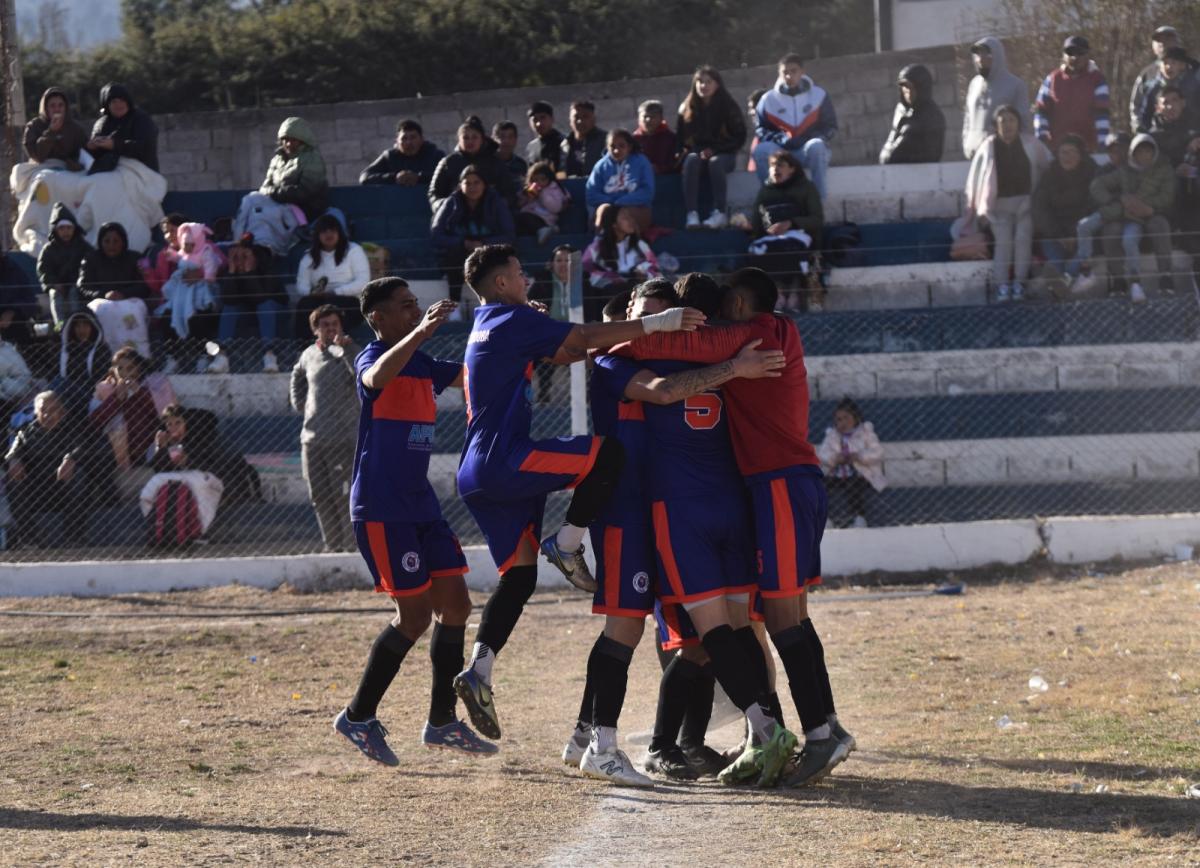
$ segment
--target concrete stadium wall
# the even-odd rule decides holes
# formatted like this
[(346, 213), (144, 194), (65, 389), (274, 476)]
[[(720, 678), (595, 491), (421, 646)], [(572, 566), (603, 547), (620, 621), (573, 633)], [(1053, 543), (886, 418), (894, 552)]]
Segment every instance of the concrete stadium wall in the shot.
[[(412, 116), (421, 122), (428, 138), (445, 147), (453, 143), (455, 129), (467, 114), (478, 114), (487, 125), (510, 118), (522, 129), (522, 142), (529, 136), (525, 112), (530, 102), (541, 99), (553, 103), (560, 129), (565, 129), (570, 101), (587, 97), (597, 104), (598, 123), (604, 128), (636, 125), (636, 105), (646, 98), (662, 99), (670, 115), (687, 92), (690, 74), (657, 78), (535, 88), (481, 91), (417, 98), (250, 110), (160, 115), (156, 119), (160, 129), (159, 151), (162, 170), (174, 190), (233, 189), (258, 186), (275, 145), (278, 125), (287, 116), (302, 116), (311, 123), (330, 170), (332, 184), (356, 184), (360, 170), (392, 142), (397, 120)], [(901, 67), (918, 61), (930, 67), (935, 79), (934, 96), (947, 115), (947, 158), (958, 158), (962, 114), (954, 47), (817, 59), (809, 63), (809, 73), (832, 94), (841, 130), (832, 145), (834, 165), (867, 165), (877, 163), (878, 152), (887, 135), (897, 97), (895, 78)], [(753, 90), (771, 85), (776, 77), (773, 65), (722, 71), (728, 88), (741, 105)]]

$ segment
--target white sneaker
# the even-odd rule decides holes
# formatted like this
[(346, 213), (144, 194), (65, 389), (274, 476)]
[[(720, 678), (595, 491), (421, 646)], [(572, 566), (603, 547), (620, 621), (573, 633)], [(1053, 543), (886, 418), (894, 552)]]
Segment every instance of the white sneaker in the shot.
[(1071, 282), (1070, 291), (1073, 295), (1086, 295), (1092, 293), (1095, 289), (1098, 283), (1098, 279), (1091, 273), (1081, 273)]
[(1147, 297), (1140, 283), (1135, 282), (1130, 285), (1130, 299), (1133, 304), (1142, 304), (1147, 301)]
[(700, 228), (701, 224), (698, 212), (694, 211), (688, 211), (686, 217), (686, 229), (695, 229)]
[(652, 779), (638, 771), (625, 753), (615, 748), (604, 752), (595, 751), (593, 746), (590, 742), (581, 759), (579, 767), (584, 775), (618, 785), (651, 788), (655, 785)]
[(277, 356), (271, 351), (266, 351), (263, 356), (263, 373), (279, 373), (279, 366)]
[(996, 302), (1008, 302), (1011, 297), (1009, 284), (1006, 283), (999, 285), (996, 291)]
[(854, 517), (852, 524), (852, 528), (867, 528), (868, 524), (864, 516), (860, 515)]
[(1024, 286), (1019, 282), (1014, 282), (1011, 286), (1011, 299), (1018, 302), (1023, 300), (1024, 296)]
[[(228, 357), (223, 353), (219, 353), (207, 362), (206, 370), (209, 374), (224, 374), (229, 373), (230, 366)], [(202, 357), (197, 363), (197, 373), (203, 373), (204, 371), (200, 370), (200, 363), (205, 361)]]
[(562, 752), (562, 761), (566, 765), (578, 768), (590, 743), (591, 728), (582, 728), (577, 725)]
[(704, 222), (704, 226), (713, 230), (717, 230), (722, 228), (727, 225), (727, 218), (724, 212), (714, 209), (709, 216)]

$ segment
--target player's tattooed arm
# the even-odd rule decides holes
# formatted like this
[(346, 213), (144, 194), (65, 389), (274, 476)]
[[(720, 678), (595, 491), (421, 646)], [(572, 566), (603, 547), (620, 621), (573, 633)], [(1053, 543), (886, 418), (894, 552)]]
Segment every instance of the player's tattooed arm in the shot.
[(779, 370), (787, 364), (781, 350), (760, 351), (756, 349), (762, 340), (757, 339), (745, 345), (735, 358), (702, 368), (678, 372), (664, 376), (659, 376), (648, 370), (642, 370), (630, 380), (625, 389), (625, 398), (632, 400), (640, 400), (656, 404), (668, 404), (681, 401), (691, 396), (717, 387), (734, 378), (741, 377), (751, 379), (780, 376)]

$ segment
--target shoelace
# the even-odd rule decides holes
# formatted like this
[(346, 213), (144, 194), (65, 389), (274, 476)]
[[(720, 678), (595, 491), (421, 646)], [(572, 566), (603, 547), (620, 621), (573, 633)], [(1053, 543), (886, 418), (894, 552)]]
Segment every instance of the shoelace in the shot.
[(380, 721), (376, 720), (369, 724), (371, 730), (379, 733), (379, 735), (385, 738), (389, 735), (389, 733), (385, 726)]

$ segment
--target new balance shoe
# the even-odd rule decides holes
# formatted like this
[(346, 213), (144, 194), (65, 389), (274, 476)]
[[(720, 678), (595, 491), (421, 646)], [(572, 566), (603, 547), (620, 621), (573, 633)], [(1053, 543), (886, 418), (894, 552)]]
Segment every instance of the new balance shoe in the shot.
[(348, 719), (347, 709), (343, 709), (334, 719), (333, 726), (334, 730), (346, 738), (368, 758), (389, 766), (399, 765), (399, 760), (386, 742), (387, 730), (375, 717), (363, 722), (353, 722)]
[(650, 788), (654, 786), (653, 780), (637, 770), (624, 752), (615, 748), (602, 752), (595, 749), (590, 743), (580, 762), (579, 768), (584, 775), (619, 785)]
[(775, 729), (770, 740), (763, 745), (762, 756), (762, 770), (757, 782), (758, 786), (768, 788), (777, 786), (794, 753), (798, 743), (797, 737), (791, 732), (782, 726), (776, 725)]
[(846, 756), (855, 751), (857, 746), (855, 737), (840, 725), (840, 721), (833, 721), (831, 725), (832, 736), (841, 744), (846, 748)]
[(730, 762), (723, 754), (705, 744), (697, 747), (682, 747), (683, 755), (699, 777), (716, 777)]
[(562, 760), (565, 765), (578, 768), (590, 742), (591, 734), (591, 729), (585, 725), (577, 725), (562, 752)]
[(426, 721), (422, 734), (422, 741), (428, 749), (452, 750), (475, 756), (490, 756), (499, 752), (498, 746), (483, 740), (462, 721), (456, 720), (443, 726), (434, 727)]
[(817, 740), (809, 739), (803, 749), (793, 760), (793, 765), (784, 782), (786, 786), (794, 788), (802, 787), (818, 782), (828, 775), (836, 765), (843, 761), (848, 754), (848, 748), (833, 737)]
[(579, 550), (573, 553), (563, 551), (559, 546), (555, 535), (551, 535), (541, 542), (540, 549), (551, 564), (561, 571), (568, 582), (578, 588), (589, 593), (594, 593), (597, 588), (597, 584), (585, 560), (585, 546), (581, 544)]
[(643, 766), (647, 772), (654, 773), (673, 780), (688, 781), (695, 781), (699, 776), (680, 748), (675, 744), (659, 750), (650, 750), (643, 762)]
[(467, 669), (454, 678), (453, 685), (456, 693), (463, 702), (474, 725), (478, 731), (488, 738), (495, 740), (501, 739), (501, 729), (495, 710), (491, 686), (482, 680), (473, 669)]

